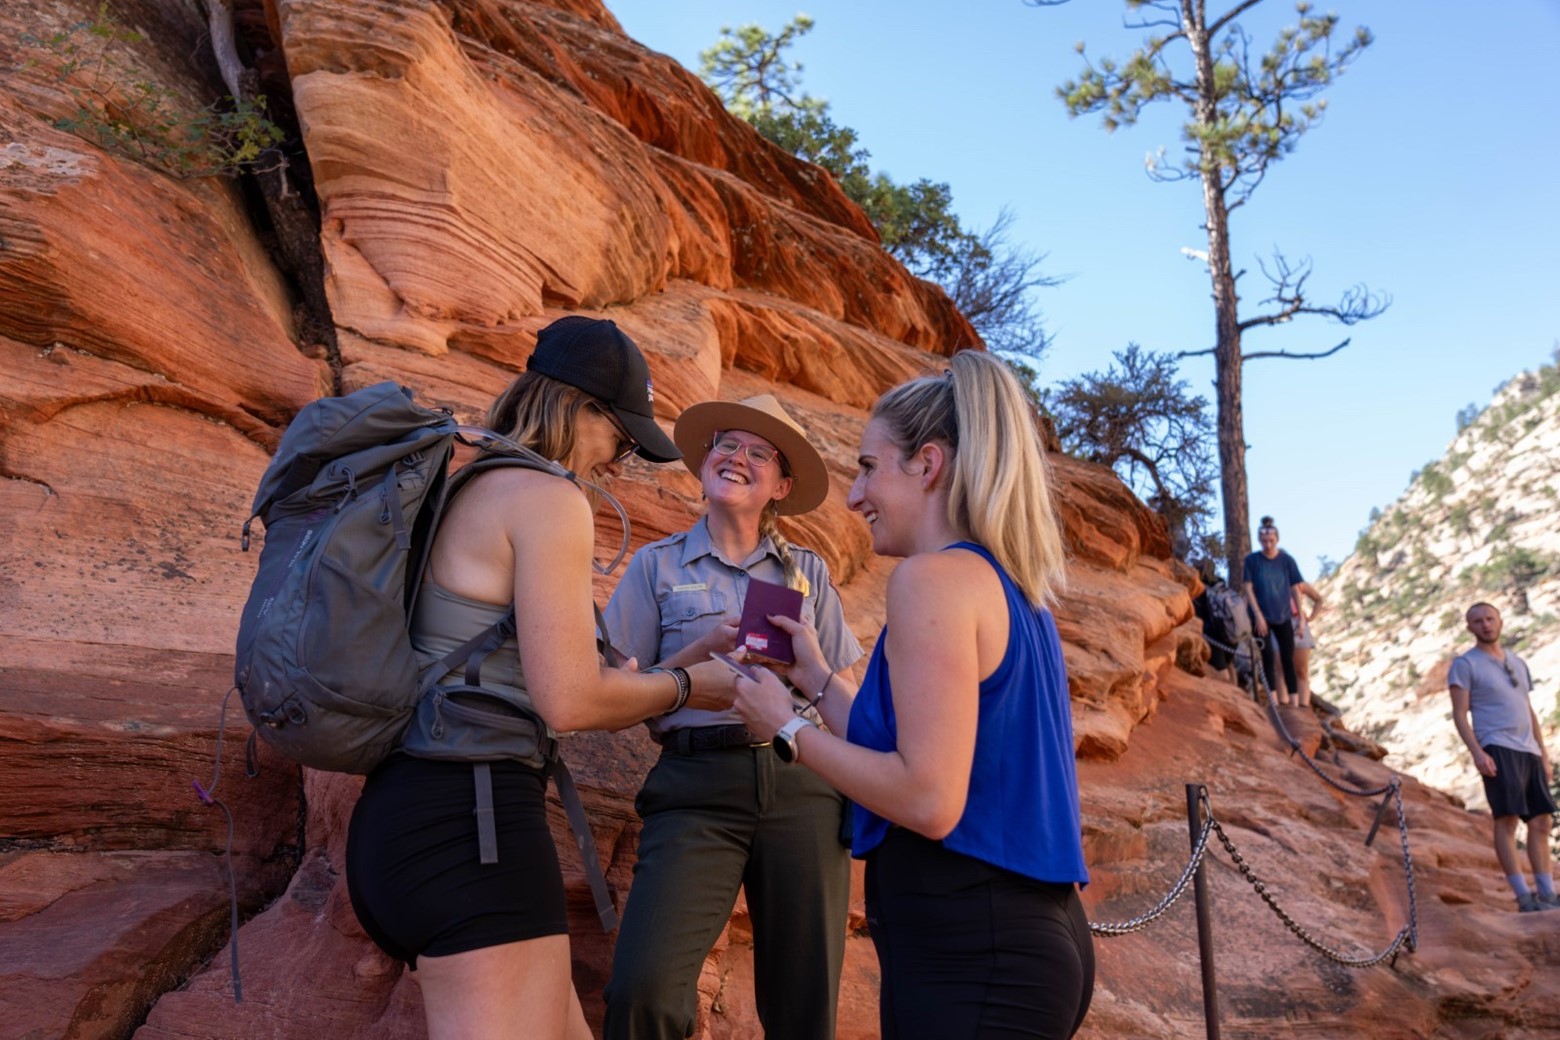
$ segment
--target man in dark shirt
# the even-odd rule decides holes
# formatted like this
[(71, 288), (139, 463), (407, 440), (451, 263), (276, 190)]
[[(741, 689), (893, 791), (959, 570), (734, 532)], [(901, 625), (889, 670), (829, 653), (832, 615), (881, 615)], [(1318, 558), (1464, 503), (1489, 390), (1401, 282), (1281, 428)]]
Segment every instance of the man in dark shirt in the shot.
[(1299, 694), (1299, 684), (1295, 667), (1293, 609), (1296, 594), (1305, 595), (1315, 605), (1311, 617), (1323, 607), (1322, 597), (1302, 576), (1297, 564), (1288, 553), (1278, 549), (1278, 531), (1270, 516), (1263, 516), (1258, 533), (1261, 550), (1247, 555), (1242, 566), (1244, 592), (1253, 612), (1257, 634), (1264, 639), (1262, 651), (1264, 676), (1270, 689), (1276, 689), (1277, 658), (1281, 659), (1286, 689), (1284, 703), (1296, 704)]

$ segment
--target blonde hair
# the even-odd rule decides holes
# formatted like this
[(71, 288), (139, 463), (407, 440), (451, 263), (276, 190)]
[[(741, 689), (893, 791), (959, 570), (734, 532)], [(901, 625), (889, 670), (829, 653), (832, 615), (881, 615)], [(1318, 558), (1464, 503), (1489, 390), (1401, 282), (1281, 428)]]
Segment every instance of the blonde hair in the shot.
[(780, 530), (778, 523), (778, 505), (773, 500), (765, 505), (760, 515), (759, 532), (761, 537), (767, 536), (774, 545), (782, 563), (784, 584), (789, 588), (799, 590), (806, 596), (810, 591), (810, 581), (801, 571), (797, 563), (790, 543)]
[(872, 418), (882, 420), (904, 461), (926, 443), (939, 442), (951, 452), (946, 479), (949, 523), (962, 536), (987, 548), (1036, 607), (1046, 603), (1065, 582), (1065, 550), (1051, 501), (1047, 464), (1039, 437), (1035, 413), (1021, 385), (1005, 364), (984, 351), (966, 350), (954, 354), (944, 376), (915, 379), (886, 392), (874, 407)]
[(579, 412), (595, 404), (595, 398), (570, 385), (536, 372), (528, 371), (516, 378), (494, 402), (486, 418), (486, 425), (495, 432), (502, 434), (554, 461), (567, 459), (574, 450)]

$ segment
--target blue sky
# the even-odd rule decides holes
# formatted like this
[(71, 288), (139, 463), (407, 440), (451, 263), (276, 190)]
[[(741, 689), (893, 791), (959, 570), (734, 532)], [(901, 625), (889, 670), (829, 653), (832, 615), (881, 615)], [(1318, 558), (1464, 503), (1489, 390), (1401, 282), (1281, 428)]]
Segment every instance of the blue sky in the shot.
[[(1319, 556), (1346, 557), (1373, 506), (1384, 506), (1404, 490), (1411, 472), (1443, 452), (1462, 406), (1485, 403), (1498, 383), (1547, 361), (1560, 335), (1560, 110), (1552, 73), (1560, 35), (1560, 1), (1513, 0), (1477, 7), (1450, 0), (1345, 0), (1317, 9), (1338, 11), (1343, 32), (1367, 25), (1377, 40), (1327, 93), (1328, 114), (1232, 218), (1232, 244), (1247, 316), (1266, 293), (1255, 261), (1277, 248), (1314, 262), (1313, 297), (1326, 303), (1357, 282), (1393, 296), (1385, 316), (1348, 330), (1317, 318), (1247, 335), (1247, 350), (1319, 350), (1352, 336), (1351, 347), (1322, 361), (1258, 360), (1247, 363), (1245, 407), (1251, 509), (1276, 516), (1286, 547), (1313, 578)], [(1181, 110), (1162, 105), (1137, 125), (1107, 136), (1094, 116), (1070, 120), (1053, 89), (1082, 68), (1073, 44), (1085, 40), (1091, 57), (1126, 57), (1146, 33), (1123, 27), (1125, 5), (1114, 0), (1078, 0), (1061, 7), (1033, 8), (1020, 1), (818, 0), (805, 5), (767, 0), (606, 0), (629, 35), (693, 68), (724, 25), (759, 24), (775, 30), (803, 10), (818, 23), (793, 49), (808, 92), (829, 101), (835, 121), (857, 130), (874, 166), (903, 183), (925, 177), (948, 182), (965, 225), (984, 228), (1006, 204), (1015, 212), (1014, 239), (1049, 256), (1044, 269), (1069, 281), (1038, 296), (1055, 341), (1041, 372), (1050, 381), (1105, 367), (1131, 341), (1158, 352), (1202, 348), (1212, 344), (1213, 315), (1206, 270), (1179, 252), (1206, 245), (1199, 187), (1151, 182), (1143, 171), (1144, 156), (1162, 146), (1177, 155)], [(1269, 0), (1242, 20), (1263, 50), (1278, 26), (1294, 21), (1293, 4)], [(1190, 358), (1181, 372), (1211, 399), (1212, 361)]]

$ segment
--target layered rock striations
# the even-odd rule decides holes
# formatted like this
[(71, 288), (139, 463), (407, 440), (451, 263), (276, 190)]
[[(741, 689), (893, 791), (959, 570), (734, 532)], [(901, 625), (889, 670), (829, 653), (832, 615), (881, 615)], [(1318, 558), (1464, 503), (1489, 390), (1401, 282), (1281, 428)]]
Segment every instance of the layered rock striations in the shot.
[[(327, 330), (249, 179), (175, 175), (149, 138), (102, 133), (134, 124), (133, 98), (152, 90), (185, 133), (222, 89), (195, 6), (164, 0), (14, 0), (0, 15), (0, 770), (0, 1018), (8, 1035), (35, 1037), (416, 1037), (424, 1034), (416, 981), (365, 939), (341, 882), (346, 821), (361, 780), (297, 770), (260, 746), (249, 763), (236, 703), (219, 729), (237, 617), (256, 563), (236, 541), (255, 484), (288, 418), (312, 398), (393, 378), (469, 420), (524, 366), (538, 328), (566, 311), (611, 316), (650, 356), (662, 421), (698, 399), (776, 392), (822, 444), (835, 487), (829, 504), (790, 526), (794, 538), (826, 554), (859, 635), (876, 636), (890, 561), (872, 558), (864, 527), (841, 505), (866, 407), (882, 389), (979, 340), (943, 294), (889, 259), (863, 216), (825, 174), (768, 146), (674, 61), (636, 45), (595, 1), (265, 0), (235, 5), (241, 52), (295, 138), (263, 161), (317, 217)], [(1364, 847), (1373, 808), (1317, 781), (1234, 689), (1204, 678), (1187, 572), (1171, 561), (1163, 526), (1104, 468), (1052, 456), (1073, 568), (1056, 608), (1070, 674), (1095, 918), (1119, 920), (1144, 911), (1173, 883), (1186, 858), (1185, 784), (1206, 781), (1222, 825), (1296, 917), (1353, 955), (1385, 944), (1410, 917), (1392, 828)], [(1560, 1026), (1547, 925), (1501, 912), (1478, 822), (1445, 797), (1409, 781), (1420, 949), (1390, 967), (1353, 971), (1321, 959), (1284, 931), (1225, 857), (1211, 867), (1225, 1024), (1245, 1035), (1518, 1036)], [(1146, 930), (1100, 942), (1099, 986), (1085, 1036), (1202, 1035), (1190, 910), (1181, 905)], [(628, 893), (638, 828), (631, 801), (655, 749), (634, 731), (574, 737), (567, 752), (588, 799), (595, 839), (619, 901)], [(701, 976), (700, 1037), (754, 1036), (750, 923), (741, 901)], [(700, 505), (688, 474), (632, 462), (617, 483), (638, 544), (689, 524)], [(576, 981), (594, 1022), (612, 946), (598, 929), (561, 812), (553, 813), (571, 896)], [(875, 1036), (876, 967), (857, 892), (840, 1015), (842, 1037)], [(231, 846), (245, 1001), (233, 1002), (228, 953), (227, 847)], [(1325, 766), (1354, 785), (1380, 782), (1382, 766), (1344, 754)], [(1312, 753), (1323, 741), (1306, 719), (1289, 720)], [(79, 48), (107, 40), (116, 54), (92, 65)], [(226, 808), (201, 804), (195, 780)]]

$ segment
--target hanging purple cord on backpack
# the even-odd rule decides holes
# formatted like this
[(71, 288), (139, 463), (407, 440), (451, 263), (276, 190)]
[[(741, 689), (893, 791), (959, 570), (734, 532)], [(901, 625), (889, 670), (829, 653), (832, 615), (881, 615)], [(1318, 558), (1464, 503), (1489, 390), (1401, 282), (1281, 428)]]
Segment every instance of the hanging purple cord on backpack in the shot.
[(233, 983), (235, 1003), (242, 1003), (242, 987), (239, 966), (238, 941), (239, 916), (236, 877), (232, 854), (234, 834), (234, 819), (228, 808), (214, 793), (220, 779), (222, 742), (225, 731), (226, 710), (230, 697), (236, 688), (230, 688), (222, 703), (217, 736), (213, 779), (208, 787), (197, 780), (191, 780), (191, 785), (202, 804), (208, 807), (215, 806), (223, 812), (228, 830), (224, 854), (230, 889), (230, 966)]

